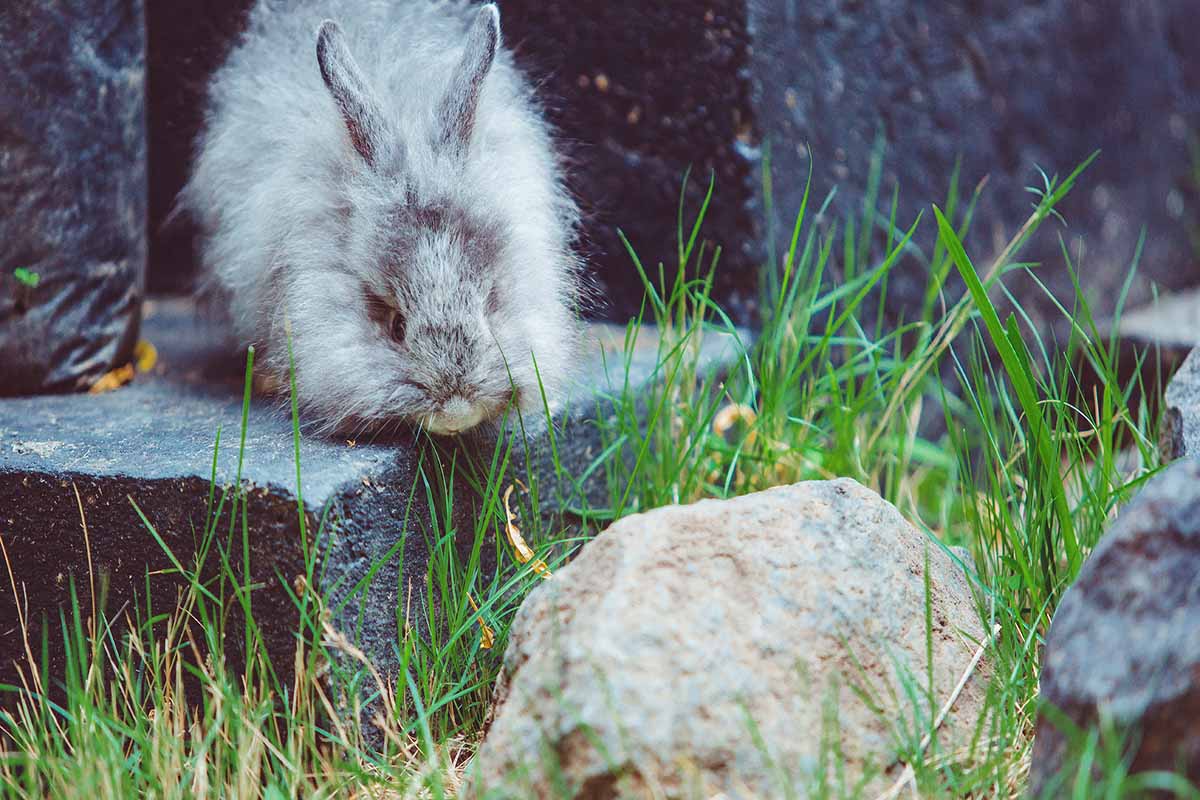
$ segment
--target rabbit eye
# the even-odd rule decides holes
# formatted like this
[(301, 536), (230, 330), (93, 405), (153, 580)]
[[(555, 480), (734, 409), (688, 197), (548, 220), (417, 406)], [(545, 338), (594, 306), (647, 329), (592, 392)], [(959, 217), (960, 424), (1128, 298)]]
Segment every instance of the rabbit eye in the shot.
[(389, 318), (388, 327), (391, 336), (397, 342), (403, 342), (406, 334), (406, 323), (403, 314), (397, 310), (392, 310)]

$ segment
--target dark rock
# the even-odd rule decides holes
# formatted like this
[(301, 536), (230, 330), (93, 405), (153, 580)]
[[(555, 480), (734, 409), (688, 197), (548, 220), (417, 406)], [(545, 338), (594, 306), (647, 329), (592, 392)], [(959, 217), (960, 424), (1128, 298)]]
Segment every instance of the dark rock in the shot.
[(1187, 357), (1172, 379), (1166, 390), (1161, 423), (1160, 450), (1164, 459), (1168, 461), (1183, 457), (1200, 458), (1200, 346)]
[(740, 322), (748, 322), (757, 301), (759, 252), (758, 218), (749, 210), (759, 181), (756, 168), (744, 152), (754, 139), (749, 62), (751, 46), (746, 0), (667, 0), (653, 3), (600, 0), (500, 0), (506, 38), (527, 70), (538, 77), (551, 119), (569, 147), (571, 185), (583, 205), (587, 222), (585, 247), (608, 304), (605, 316), (621, 322), (637, 314), (645, 287), (616, 231), (623, 230), (647, 270), (678, 264), (678, 220), (682, 179), (690, 168), (683, 224), (691, 226), (713, 176), (716, 189), (703, 232), (723, 248), (715, 278), (714, 295)]
[[(756, 124), (770, 141), (775, 191), (775, 239), (789, 233), (812, 154), (816, 197), (837, 184), (833, 219), (861, 211), (869, 175), (870, 155), (878, 135), (887, 139), (879, 202), (884, 223), (894, 187), (899, 186), (898, 223), (907, 227), (920, 211), (927, 216), (917, 243), (929, 253), (936, 227), (930, 224), (930, 202), (944, 203), (955, 162), (961, 156), (960, 199), (986, 178), (967, 248), (984, 266), (1029, 215), (1031, 197), (1023, 187), (1042, 185), (1034, 165), (1062, 178), (1097, 149), (1103, 150), (1078, 187), (1059, 208), (1071, 227), (1051, 223), (1021, 257), (1047, 265), (1038, 274), (1060, 298), (1074, 296), (1057, 237), (1083, 237), (1088, 249), (1079, 265), (1080, 279), (1097, 319), (1112, 311), (1144, 224), (1149, 232), (1130, 303), (1148, 301), (1152, 284), (1181, 289), (1200, 280), (1200, 262), (1191, 240), (1200, 219), (1200, 186), (1195, 185), (1187, 137), (1200, 127), (1200, 51), (1184, 32), (1194, 28), (1195, 4), (1192, 0), (1153, 0), (1132, 5), (1121, 0), (912, 4), (901, 0), (755, 0), (749, 3)], [(928, 282), (925, 267), (914, 258), (893, 275), (888, 300), (893, 315), (919, 307)], [(1030, 280), (1009, 280), (1037, 323), (1063, 323), (1062, 315)]]
[[(30, 623), (29, 640), (36, 654), (47, 635), (50, 675), (62, 675), (63, 660), (57, 613), (68, 605), (73, 584), (86, 614), (90, 614), (89, 565), (95, 569), (95, 586), (107, 586), (106, 610), (152, 607), (159, 614), (174, 609), (181, 580), (172, 568), (176, 560), (187, 569), (196, 568), (210, 507), (210, 479), (214, 474), (217, 498), (238, 476), (243, 377), (217, 326), (198, 317), (189, 303), (153, 301), (147, 307), (146, 336), (160, 348), (160, 366), (125, 388), (106, 394), (0, 400), (0, 532), (18, 587), (9, 586), (7, 571), (0, 567), (0, 604), (8, 606), (17, 590)], [(417, 480), (430, 440), (402, 433), (388, 440), (347, 442), (301, 436), (300, 446), (303, 503), (310, 538), (323, 529), (317, 584), (339, 630), (354, 639), (383, 672), (394, 671), (399, 619), (407, 618), (418, 630), (437, 615), (436, 598), (427, 597), (425, 579), (435, 530), (423, 484)], [(205, 580), (219, 575), (221, 549), (228, 551), (237, 580), (259, 586), (251, 595), (253, 613), (273, 662), (287, 687), (300, 616), (289, 591), (307, 571), (301, 535), (292, 426), (288, 416), (257, 397), (250, 405), (241, 478), (247, 505), (249, 575), (244, 574), (240, 520), (230, 540), (228, 514), (198, 571)], [(579, 474), (602, 450), (594, 415), (601, 412), (610, 377), (600, 349), (614, 365), (622, 332), (597, 325), (570, 413), (557, 422), (557, 452), (568, 474)], [(542, 487), (546, 513), (557, 512), (590, 488), (556, 478), (545, 438), (531, 433), (530, 464)], [(7, 611), (0, 629), (0, 684), (14, 684), (25, 654), (21, 630)], [(478, 502), (467, 481), (459, 480), (452, 490), (460, 554), (473, 545), (472, 509)], [(657, 353), (651, 328), (634, 354), (631, 381), (646, 382)], [(493, 453), (493, 440), (444, 440), (438, 447), (459, 449), (463, 459)], [(243, 663), (243, 636), (229, 635), (225, 655), (234, 668)], [(707, 351), (711, 364), (727, 363), (729, 341), (713, 337)], [(140, 509), (172, 554), (168, 556), (138, 516)], [(87, 523), (88, 554), (76, 499), (77, 489)], [(496, 555), (484, 549), (484, 570), (495, 569)], [(226, 630), (240, 631), (237, 604)], [(214, 442), (220, 431), (220, 448), (214, 460)]]
[[(143, 118), (144, 34), (141, 0), (84, 0), (68, 3), (11, 0), (0, 12), (0, 109), (0, 243), (0, 395), (85, 389), (111, 368), (127, 360), (136, 340), (146, 251), (145, 127)], [(18, 280), (17, 270), (27, 270), (28, 282)]]
[[(1152, 480), (1121, 514), (1084, 565), (1075, 584), (1065, 593), (1046, 638), (1040, 681), (1042, 703), (1056, 710), (1077, 726), (1090, 726), (1107, 714), (1126, 743), (1134, 744), (1130, 772), (1154, 769), (1181, 770), (1194, 782), (1200, 774), (1200, 599), (1200, 460), (1183, 460)], [(1053, 712), (1039, 715), (1033, 754), (1031, 779), (1034, 796), (1062, 796), (1056, 779), (1063, 768), (1073, 780), (1075, 764), (1069, 738), (1052, 720)]]

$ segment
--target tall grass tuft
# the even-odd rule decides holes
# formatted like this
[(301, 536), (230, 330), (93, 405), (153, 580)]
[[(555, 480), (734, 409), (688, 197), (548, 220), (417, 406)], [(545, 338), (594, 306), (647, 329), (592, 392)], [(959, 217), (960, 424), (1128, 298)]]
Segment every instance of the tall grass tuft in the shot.
[[(691, 219), (680, 201), (676, 264), (644, 265), (625, 241), (646, 290), (641, 312), (626, 328), (614, 389), (601, 398), (595, 422), (604, 444), (586, 466), (560, 462), (552, 425), (549, 442), (556, 481), (601, 480), (604, 498), (571, 510), (584, 524), (561, 530), (538, 515), (554, 490), (524, 470), (531, 436), (518, 419), (517, 434), (468, 457), (462, 449), (425, 447), (412, 500), (430, 507), (429, 618), (414, 620), (399, 607), (398, 672), (382, 674), (346, 631), (337, 630), (319, 593), (324, 518), (312, 529), (300, 500), (301, 534), (309, 557), (304, 580), (290, 588), (301, 622), (290, 684), (267, 656), (254, 619), (253, 587), (244, 584), (248, 513), (242, 486), (213, 484), (200, 556), (222, 561), (219, 580), (201, 580), (199, 564), (172, 562), (182, 587), (176, 608), (132, 610), (125, 619), (88, 618), (76, 603), (59, 621), (69, 663), (63, 675), (43, 674), (33, 641), (22, 687), (8, 687), (0, 718), (0, 788), (7, 797), (187, 797), (451, 797), (479, 740), (513, 616), (522, 599), (542, 579), (514, 559), (504, 537), (507, 487), (519, 480), (528, 488), (520, 515), (541, 556), (556, 569), (564, 548), (611, 520), (661, 505), (742, 494), (782, 483), (849, 476), (878, 491), (972, 574), (982, 618), (1000, 632), (989, 648), (988, 710), (968, 748), (944, 751), (931, 736), (929, 719), (896, 720), (899, 739), (933, 743), (906, 749), (921, 796), (1020, 796), (1025, 784), (1036, 703), (1039, 649), (1055, 607), (1116, 510), (1158, 467), (1155, 414), (1142, 399), (1159, 390), (1126, 378), (1116, 341), (1101, 334), (1081, 287), (1059, 306), (1068, 335), (1061, 343), (1033, 325), (1003, 283), (1012, 272), (1038, 273), (1017, 260), (1027, 240), (1048, 223), (1091, 159), (1060, 181), (1046, 176), (1032, 214), (1010, 242), (980, 270), (967, 242), (981, 186), (963, 195), (955, 171), (944, 203), (905, 225), (897, 222), (898, 196), (880, 201), (881, 148), (861, 212), (839, 222), (829, 220), (830, 194), (817, 199), (810, 174), (786, 245), (764, 269), (760, 328), (754, 334), (736, 327), (711, 294), (721, 252), (702, 236), (713, 185)], [(1160, 784), (1185, 790), (1180, 776), (1126, 776), (1122, 753), (1084, 730), (1079, 736), (1113, 792)], [(883, 316), (894, 270), (923, 268), (927, 283), (918, 306), (892, 325)], [(718, 373), (701, 356), (706, 337), (737, 341), (737, 358)], [(655, 379), (640, 386), (628, 372), (638, 346), (656, 349)], [(247, 658), (239, 674), (214, 657), (227, 636), (239, 637)], [(454, 486), (466, 482), (478, 500), (470, 509), (455, 506)], [(1086, 796), (1091, 772), (1071, 776), (1075, 796)], [(843, 796), (845, 787), (820, 784), (810, 796)], [(1065, 241), (1057, 269), (1078, 270)], [(927, 255), (914, 242), (931, 230), (937, 242)], [(1091, 394), (1084, 392), (1083, 368), (1101, 377)], [(145, 532), (167, 548), (153, 521), (143, 517)], [(299, 423), (292, 408), (299, 490)], [(199, 704), (187, 702), (188, 685), (199, 686)], [(822, 734), (837, 754), (835, 730)], [(22, 565), (6, 563), (11, 583)]]

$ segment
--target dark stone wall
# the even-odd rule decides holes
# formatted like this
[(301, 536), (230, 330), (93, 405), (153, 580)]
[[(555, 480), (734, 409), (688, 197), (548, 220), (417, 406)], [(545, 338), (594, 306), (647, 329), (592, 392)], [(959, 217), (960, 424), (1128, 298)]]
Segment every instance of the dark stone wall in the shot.
[(150, 230), (148, 288), (151, 293), (190, 292), (196, 272), (195, 231), (186, 219), (170, 218), (177, 195), (189, 175), (195, 138), (203, 123), (207, 81), (227, 55), (252, 5), (251, 0), (185, 0), (181, 2), (151, 2), (146, 9), (148, 75), (146, 86), (147, 119), (149, 130), (149, 226)]
[[(73, 0), (51, 4), (32, 0), (8, 0), (0, 10), (0, 201), (0, 395), (84, 389), (130, 355), (137, 332), (146, 250), (145, 128), (143, 114), (144, 42), (141, 0)], [(16, 279), (18, 268), (36, 275), (36, 286)]]
[[(789, 232), (811, 153), (818, 196), (837, 184), (837, 216), (860, 211), (872, 148), (878, 134), (887, 138), (881, 208), (900, 185), (900, 220), (906, 228), (920, 211), (927, 215), (917, 242), (928, 250), (934, 236), (930, 203), (943, 204), (956, 159), (961, 157), (961, 187), (968, 195), (981, 180), (988, 179), (967, 250), (981, 262), (994, 254), (1028, 216), (1033, 198), (1023, 187), (1042, 185), (1034, 165), (1063, 177), (1098, 148), (1102, 153), (1060, 209), (1070, 227), (1050, 224), (1025, 255), (1045, 263), (1041, 276), (1061, 296), (1070, 296), (1071, 283), (1059, 251), (1058, 236), (1086, 238), (1080, 281), (1096, 302), (1098, 316), (1111, 311), (1144, 224), (1148, 238), (1133, 299), (1148, 297), (1151, 279), (1168, 288), (1200, 282), (1200, 258), (1196, 248), (1200, 203), (1186, 140), (1200, 131), (1200, 48), (1187, 32), (1195, 29), (1195, 0), (1055, 0), (1034, 4), (995, 0), (927, 4), (890, 0), (752, 0), (750, 15), (755, 83), (754, 108), (772, 147), (779, 225)], [(927, 282), (918, 262), (911, 260), (891, 287), (889, 302), (894, 316), (918, 306)], [(1034, 286), (1015, 280), (1019, 296), (1045, 317), (1062, 319)]]
[(644, 286), (616, 230), (623, 230), (648, 272), (656, 272), (659, 261), (670, 269), (678, 264), (677, 224), (683, 175), (691, 169), (684, 201), (684, 224), (690, 227), (713, 177), (716, 189), (703, 231), (722, 247), (714, 291), (743, 322), (750, 318), (757, 292), (758, 218), (750, 210), (758, 173), (741, 151), (756, 139), (749, 68), (748, 6), (741, 0), (617, 3), (601, 1), (500, 0), (506, 39), (530, 74), (541, 77), (542, 95), (572, 157), (572, 186), (587, 215), (585, 248), (607, 301), (606, 316), (622, 321), (637, 312)]

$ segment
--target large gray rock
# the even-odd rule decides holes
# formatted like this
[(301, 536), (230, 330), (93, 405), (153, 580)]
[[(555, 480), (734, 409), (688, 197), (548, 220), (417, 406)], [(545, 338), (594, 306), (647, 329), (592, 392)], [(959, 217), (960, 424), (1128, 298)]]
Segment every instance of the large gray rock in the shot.
[[(1046, 638), (1040, 680), (1041, 700), (1084, 729), (1108, 715), (1124, 744), (1135, 744), (1129, 769), (1134, 772), (1151, 769), (1181, 770), (1194, 781), (1200, 779), (1200, 461), (1186, 459), (1152, 480), (1124, 510), (1084, 565), (1075, 584), (1065, 593)], [(1063, 797), (1059, 773), (1066, 770), (1066, 780), (1073, 780), (1077, 764), (1068, 738), (1045, 712), (1038, 718), (1031, 777), (1034, 796)]]
[(1165, 393), (1161, 422), (1160, 447), (1163, 458), (1168, 461), (1187, 456), (1200, 459), (1200, 347), (1196, 348), (1185, 360), (1172, 378)]
[[(662, 508), (620, 520), (586, 546), (578, 557), (532, 593), (513, 622), (492, 723), (471, 770), (474, 795), (491, 789), (513, 797), (634, 797), (652, 787), (667, 797), (783, 797), (787, 786), (802, 791), (829, 769), (840, 770), (847, 784), (878, 793), (884, 771), (895, 765), (893, 720), (933, 717), (927, 699), (905, 709), (904, 678), (924, 687), (931, 671), (936, 706), (945, 702), (983, 636), (966, 576), (936, 544), (910, 526), (894, 507), (852, 480), (804, 482), (730, 500)], [(945, 743), (968, 736), (982, 709), (983, 683), (976, 675), (940, 732)], [(929, 571), (933, 664), (926, 664), (926, 565)], [(881, 714), (867, 707), (853, 690), (866, 685), (883, 706)], [(822, 767), (829, 734), (840, 743), (840, 753)], [(835, 703), (840, 730), (829, 730), (827, 714)], [(838, 786), (834, 771), (822, 776)]]
[[(208, 514), (211, 479), (215, 475), (217, 494), (233, 484), (239, 468), (243, 364), (224, 343), (222, 329), (183, 301), (151, 301), (147, 307), (146, 337), (159, 347), (159, 367), (119, 390), (105, 394), (0, 399), (0, 530), (32, 627), (29, 633), (36, 652), (45, 632), (51, 675), (61, 675), (63, 659), (58, 611), (69, 607), (71, 587), (88, 587), (90, 566), (107, 589), (107, 610), (150, 605), (160, 613), (174, 608), (181, 581), (169, 557), (140, 520), (135, 502), (181, 565), (195, 567)], [(301, 489), (311, 537), (325, 524), (318, 584), (338, 629), (357, 643), (386, 675), (396, 670), (398, 608), (418, 630), (437, 615), (437, 597), (428, 595), (426, 578), (435, 531), (418, 469), (432, 459), (429, 440), (403, 432), (387, 439), (350, 441), (301, 436)], [(258, 588), (252, 594), (254, 617), (285, 688), (293, 659), (299, 615), (288, 591), (307, 570), (299, 527), (295, 456), (290, 418), (271, 401), (256, 397), (250, 405), (241, 477), (246, 494), (250, 575), (243, 574), (240, 520), (230, 542), (227, 510), (216, 544), (233, 548), (233, 571)], [(544, 514), (559, 513), (596, 488), (571, 482), (603, 449), (594, 417), (625, 374), (620, 353), (623, 331), (600, 325), (591, 328), (591, 345), (566, 412), (557, 424), (557, 455), (565, 471), (560, 481), (535, 420), (530, 427), (528, 468), (524, 442), (513, 449), (515, 475), (528, 482), (530, 470), (539, 480)], [(490, 460), (495, 439), (462, 439), (439, 442), (464, 475), (452, 488), (459, 554), (471, 552), (477, 496), (463, 472), (470, 461)], [(25, 651), (18, 626), (0, 623), (0, 684), (14, 684)], [(632, 354), (630, 379), (635, 387), (653, 379), (657, 339), (649, 327)], [(735, 356), (729, 340), (712, 335), (700, 357), (715, 369)], [(244, 637), (232, 634), (225, 642), (227, 660), (235, 669), (243, 662)], [(212, 547), (198, 571), (206, 581), (220, 574), (220, 549)], [(87, 521), (92, 553), (87, 552), (74, 490), (78, 490)], [(13, 598), (6, 571), (0, 569), (0, 598)], [(483, 547), (484, 572), (497, 566), (494, 549)], [(228, 629), (239, 631), (239, 613), (235, 603)], [(214, 460), (214, 440), (220, 430), (220, 449)]]
[[(0, 182), (0, 395), (85, 389), (131, 354), (137, 333), (146, 249), (146, 141), (144, 121), (144, 30), (141, 0), (80, 0), (52, 3), (37, 0), (9, 0), (0, 14)], [(17, 279), (16, 270), (27, 270), (28, 284)]]

